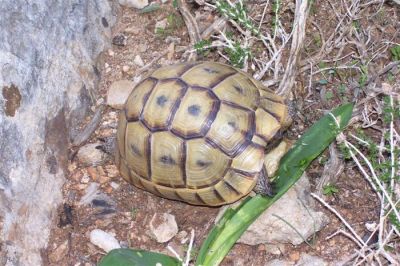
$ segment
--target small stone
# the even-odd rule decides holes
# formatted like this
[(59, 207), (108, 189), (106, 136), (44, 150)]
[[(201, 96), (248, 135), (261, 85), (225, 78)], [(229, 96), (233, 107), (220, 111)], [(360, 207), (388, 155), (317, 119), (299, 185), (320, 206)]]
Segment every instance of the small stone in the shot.
[(110, 181), (110, 177), (109, 177), (106, 175), (100, 175), (98, 179), (98, 181), (100, 184), (104, 184)]
[(90, 179), (91, 178), (87, 175), (83, 175), (83, 177), (81, 179), (81, 183), (85, 184), (89, 183)]
[(112, 40), (112, 44), (119, 46), (126, 46), (127, 42), (127, 38), (126, 36), (122, 34), (117, 34), (119, 35), (114, 36)]
[(168, 0), (161, 0), (161, 3), (164, 4), (168, 2)]
[(285, 246), (282, 244), (265, 244), (266, 249), (266, 253), (274, 255), (280, 255), (284, 254), (285, 250)]
[(97, 180), (98, 176), (97, 177), (97, 172), (96, 168), (92, 167), (88, 167), (87, 170), (88, 173), (91, 178), (95, 181)]
[(121, 247), (118, 241), (115, 237), (108, 233), (102, 230), (99, 229), (95, 229), (90, 232), (90, 242), (95, 245), (107, 252), (108, 252), (114, 249), (121, 248)]
[(109, 165), (105, 166), (105, 168), (106, 171), (108, 176), (112, 178), (114, 178), (118, 176), (119, 175), (119, 171), (117, 167), (114, 165)]
[(178, 236), (176, 236), (178, 240), (179, 240), (181, 244), (185, 244), (188, 240), (188, 233), (185, 231), (181, 231), (176, 235)]
[(299, 260), (300, 256), (300, 253), (297, 251), (295, 251), (289, 254), (289, 258), (290, 260), (295, 262)]
[(366, 222), (365, 225), (366, 229), (371, 232), (372, 232), (376, 229), (377, 225), (376, 222)]
[(150, 236), (158, 242), (160, 243), (164, 243), (172, 239), (178, 232), (178, 227), (175, 218), (176, 217), (171, 214), (167, 213), (155, 213), (152, 218), (150, 222)]
[(123, 73), (124, 72), (128, 72), (130, 68), (128, 65), (124, 65), (122, 68)]
[(137, 66), (142, 67), (144, 66), (144, 63), (141, 57), (139, 56), (141, 55), (136, 55), (134, 59), (134, 62)]
[(119, 184), (115, 182), (111, 182), (110, 185), (114, 190), (115, 188), (115, 190), (119, 188), (120, 185)]
[[(310, 195), (310, 184), (305, 174), (294, 186), (273, 205), (260, 216), (247, 230), (237, 242), (249, 245), (257, 245), (261, 243), (290, 243), (294, 245), (298, 245), (324, 227), (328, 223), (329, 219), (324, 213), (314, 209), (315, 203)], [(305, 220), (312, 218), (314, 223), (304, 223)], [(278, 214), (285, 222), (273, 215)], [(298, 231), (293, 230), (288, 224), (297, 229)]]
[(80, 148), (77, 154), (77, 157), (80, 163), (84, 166), (94, 166), (103, 164), (107, 159), (108, 155), (96, 147), (102, 146), (101, 145), (101, 143), (97, 142), (95, 143), (90, 143), (85, 145)]
[(305, 253), (302, 253), (300, 258), (296, 264), (297, 265), (317, 266), (327, 266), (329, 265), (326, 261), (319, 257), (310, 255)]
[(131, 7), (139, 9), (141, 9), (145, 7), (149, 4), (148, 0), (119, 0), (119, 4), (124, 6)]
[(122, 109), (124, 105), (126, 100), (133, 89), (135, 85), (133, 81), (127, 80), (117, 80), (119, 81), (114, 81), (111, 85), (107, 93), (107, 104), (112, 107), (116, 109)]
[(109, 64), (108, 63), (104, 63), (104, 67), (107, 68), (109, 67)]
[(111, 70), (111, 67), (109, 67), (105, 69), (106, 74), (107, 73), (111, 72), (112, 68)]
[(164, 30), (167, 26), (168, 22), (166, 18), (162, 20), (156, 22), (155, 27), (155, 28), (154, 32), (157, 33), (157, 31), (161, 29), (162, 30)]
[(115, 54), (113, 50), (109, 49), (108, 50), (108, 55), (110, 56), (114, 56)]
[(52, 251), (50, 253), (48, 256), (49, 261), (53, 263), (57, 262), (64, 258), (68, 252), (68, 240), (66, 240), (60, 245)]
[(68, 166), (68, 170), (70, 173), (74, 171), (77, 167), (77, 165), (74, 161), (72, 164), (71, 162)]

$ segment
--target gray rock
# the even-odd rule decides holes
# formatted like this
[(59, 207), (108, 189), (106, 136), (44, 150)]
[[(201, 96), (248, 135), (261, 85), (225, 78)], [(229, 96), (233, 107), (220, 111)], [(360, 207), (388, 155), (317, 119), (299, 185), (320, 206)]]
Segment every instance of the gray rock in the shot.
[(121, 247), (118, 241), (115, 237), (108, 233), (102, 230), (99, 229), (95, 229), (90, 232), (90, 242), (95, 245), (107, 252), (108, 252), (114, 249), (121, 248)]
[(295, 263), (285, 260), (274, 259), (274, 260), (269, 261), (263, 266), (293, 266), (294, 264)]
[(85, 145), (80, 148), (77, 154), (77, 157), (80, 163), (84, 166), (96, 166), (104, 164), (108, 157), (108, 155), (98, 148), (103, 144), (99, 142), (95, 142), (97, 143), (90, 143)]
[(0, 237), (2, 244), (0, 252), (0, 265), (42, 265), (41, 251), (46, 247), (57, 206), (62, 200), (61, 188), (65, 179), (69, 141), (74, 129), (90, 111), (98, 80), (98, 71), (96, 65), (96, 59), (100, 52), (110, 46), (111, 27), (115, 21), (110, 1), (104, 0), (84, 1), (66, 0), (62, 1), (44, 0), (29, 1), (18, 0), (14, 1), (0, 1), (0, 163), (0, 215), (2, 222)]
[[(306, 240), (313, 234), (318, 231), (328, 223), (328, 218), (324, 213), (315, 211), (313, 208), (314, 204), (313, 200), (310, 196), (310, 185), (307, 177), (303, 176), (287, 193), (257, 219), (242, 236), (238, 242), (250, 245), (255, 245), (263, 243), (290, 243), (296, 246), (304, 241), (296, 231), (291, 228), (288, 224), (292, 225)], [(277, 215), (287, 222), (286, 223), (277, 217)]]
[(135, 86), (136, 83), (132, 81), (128, 80), (120, 80), (118, 81), (114, 81), (111, 85), (107, 93), (107, 104), (112, 107), (116, 109), (122, 109), (129, 95)]
[(178, 232), (178, 227), (174, 216), (168, 213), (155, 213), (152, 218), (150, 222), (150, 236), (158, 242), (163, 243), (167, 242), (175, 236)]
[(142, 67), (144, 66), (144, 63), (141, 57), (139, 56), (141, 55), (136, 55), (134, 59), (134, 62), (137, 66)]
[(299, 260), (295, 265), (298, 266), (328, 266), (329, 264), (329, 263), (322, 259), (322, 258), (304, 253), (302, 253)]
[(69, 242), (70, 241), (66, 240), (64, 242), (53, 250), (52, 250), (48, 256), (50, 262), (54, 263), (59, 261), (65, 257), (65, 256), (68, 252), (68, 246)]
[(148, 0), (119, 0), (119, 4), (124, 6), (131, 7), (139, 9), (141, 9), (145, 7), (149, 4)]

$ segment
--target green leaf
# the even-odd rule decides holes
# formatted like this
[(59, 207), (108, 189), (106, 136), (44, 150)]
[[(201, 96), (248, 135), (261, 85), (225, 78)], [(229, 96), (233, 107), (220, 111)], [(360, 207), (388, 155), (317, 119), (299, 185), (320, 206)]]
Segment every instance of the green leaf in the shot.
[(324, 151), (335, 138), (346, 126), (350, 120), (353, 108), (353, 104), (344, 104), (323, 117), (312, 126), (293, 146), (285, 156), (281, 160), (280, 166), (274, 179), (275, 196), (271, 198), (258, 195), (252, 198), (246, 198), (237, 208), (229, 208), (211, 231), (201, 247), (196, 263), (197, 266), (210, 266), (218, 265), (247, 228), (270, 206), (277, 200), (300, 178), (304, 171), (315, 158)]
[(161, 265), (164, 266), (180, 266), (181, 264), (178, 260), (172, 257), (158, 253), (140, 250), (136, 250), (125, 248), (121, 248), (119, 249), (115, 249), (111, 251), (104, 257), (103, 257), (98, 266), (144, 266), (142, 265), (151, 266)]
[(153, 12), (158, 10), (162, 7), (157, 3), (156, 3), (149, 5), (143, 8), (137, 13), (142, 14)]

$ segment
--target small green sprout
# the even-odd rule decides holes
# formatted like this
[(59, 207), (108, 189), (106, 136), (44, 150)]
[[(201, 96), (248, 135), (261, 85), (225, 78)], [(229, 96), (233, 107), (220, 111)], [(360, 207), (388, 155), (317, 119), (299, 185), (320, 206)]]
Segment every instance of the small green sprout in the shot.
[(207, 50), (208, 50), (210, 45), (211, 45), (211, 40), (202, 40), (198, 42), (194, 45), (194, 47), (195, 49), (198, 54), (200, 54), (204, 55)]
[(323, 187), (323, 194), (328, 196), (332, 196), (340, 190), (333, 184), (328, 184)]
[(228, 18), (238, 23), (242, 26), (247, 29), (252, 33), (257, 36), (261, 34), (260, 33), (258, 29), (249, 18), (247, 14), (247, 11), (244, 5), (242, 0), (237, 1), (237, 3), (233, 4), (227, 1), (220, 0), (216, 0), (216, 7), (218, 12)]
[(246, 57), (250, 56), (251, 54), (249, 49), (247, 48), (243, 48), (238, 41), (235, 41), (232, 46), (233, 47), (227, 47), (226, 46), (225, 51), (228, 55), (230, 61), (233, 66), (241, 68), (243, 67)]
[(395, 45), (397, 46), (392, 47), (390, 50), (392, 56), (392, 60), (395, 61), (399, 61), (400, 59), (400, 45)]

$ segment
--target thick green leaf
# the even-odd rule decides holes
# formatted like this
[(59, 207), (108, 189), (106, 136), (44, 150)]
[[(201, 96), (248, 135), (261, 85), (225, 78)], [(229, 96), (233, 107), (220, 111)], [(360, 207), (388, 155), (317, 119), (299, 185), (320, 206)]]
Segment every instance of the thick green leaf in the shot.
[(209, 266), (219, 265), (227, 253), (248, 227), (253, 222), (270, 206), (277, 200), (300, 178), (304, 171), (315, 158), (324, 151), (335, 138), (347, 125), (351, 117), (353, 108), (353, 104), (346, 104), (337, 108), (317, 121), (293, 146), (281, 160), (280, 166), (274, 179), (275, 196), (271, 198), (265, 197), (258, 195), (252, 198), (245, 199), (237, 208), (227, 210), (221, 219), (212, 230), (203, 244), (197, 258), (196, 265)]
[(125, 248), (121, 248), (119, 249), (115, 249), (111, 251), (104, 257), (103, 257), (98, 266), (145, 266), (143, 265), (150, 266), (160, 266), (158, 265), (167, 266), (180, 266), (181, 264), (178, 260), (169, 256), (158, 253), (140, 250), (136, 250)]

